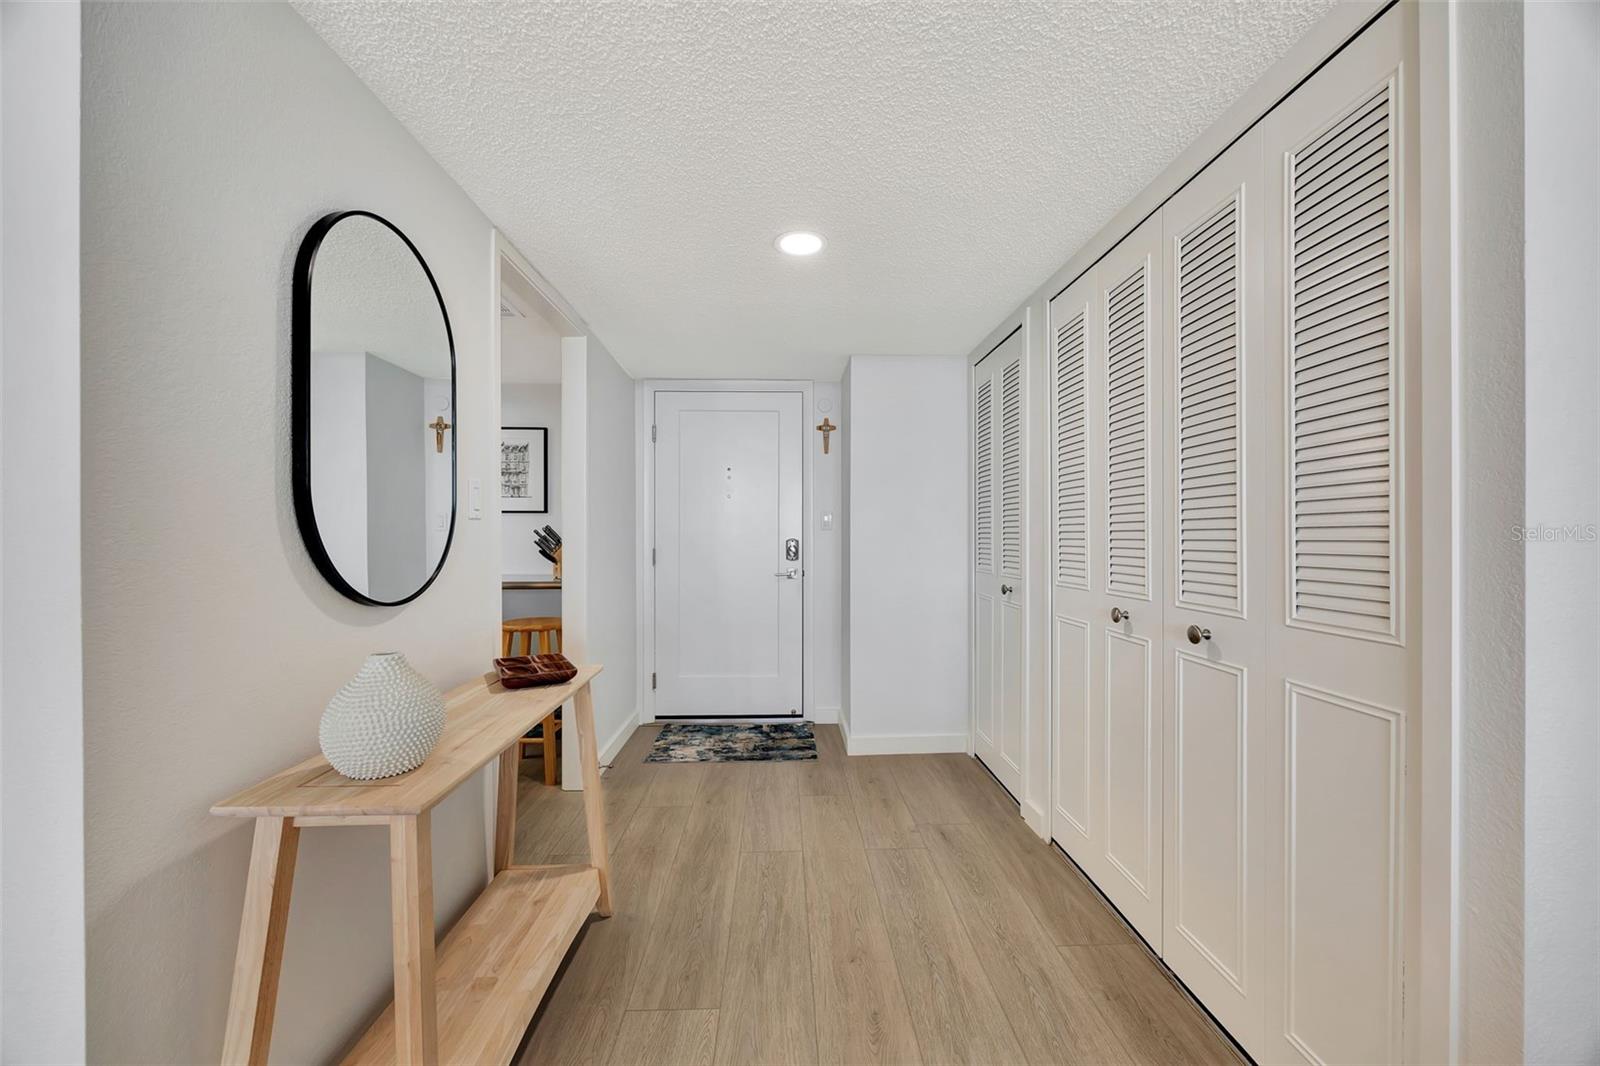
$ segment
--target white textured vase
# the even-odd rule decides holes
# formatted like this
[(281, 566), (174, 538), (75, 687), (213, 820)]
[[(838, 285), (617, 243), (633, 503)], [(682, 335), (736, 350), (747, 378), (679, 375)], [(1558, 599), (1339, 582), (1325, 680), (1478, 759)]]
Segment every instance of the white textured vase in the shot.
[(445, 722), (445, 704), (441, 692), (411, 666), (400, 652), (386, 652), (369, 655), (359, 672), (332, 698), (321, 719), (319, 733), (320, 748), (334, 769), (350, 779), (369, 780), (401, 774), (419, 766), (439, 741)]

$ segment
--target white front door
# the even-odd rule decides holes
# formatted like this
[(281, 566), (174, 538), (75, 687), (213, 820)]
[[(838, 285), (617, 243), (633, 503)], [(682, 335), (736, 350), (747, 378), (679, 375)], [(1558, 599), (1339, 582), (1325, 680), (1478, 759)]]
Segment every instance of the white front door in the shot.
[(1025, 569), (1027, 372), (1023, 332), (1019, 327), (974, 368), (975, 516), (975, 670), (974, 753), (1015, 796), (1020, 795), (1025, 693), (1026, 588)]
[(802, 541), (802, 395), (797, 392), (659, 392), (655, 400), (655, 713), (657, 717), (754, 717), (802, 713), (802, 641), (804, 545)]

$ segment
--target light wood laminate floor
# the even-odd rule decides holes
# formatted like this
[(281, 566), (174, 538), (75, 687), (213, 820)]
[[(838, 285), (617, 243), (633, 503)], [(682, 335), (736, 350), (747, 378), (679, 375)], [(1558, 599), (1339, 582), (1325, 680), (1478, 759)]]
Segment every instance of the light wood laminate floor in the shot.
[[(639, 728), (604, 776), (616, 914), (587, 925), (541, 1008), (520, 1051), (520, 1063), (712, 1064), (797, 1063), (1239, 1063), (1230, 1046), (1174, 986), (1067, 861), (1026, 829), (1010, 799), (975, 759), (959, 755), (846, 757), (837, 728), (819, 725), (817, 762), (648, 764), (642, 761), (658, 727)], [(583, 862), (582, 794), (550, 789), (524, 777), (518, 817), (517, 862)]]

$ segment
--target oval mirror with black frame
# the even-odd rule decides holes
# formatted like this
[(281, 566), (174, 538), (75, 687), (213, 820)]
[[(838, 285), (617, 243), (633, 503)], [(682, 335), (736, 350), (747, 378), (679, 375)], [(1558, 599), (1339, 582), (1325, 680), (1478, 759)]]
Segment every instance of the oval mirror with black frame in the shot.
[(292, 345), (293, 488), (298, 525), (311, 556), (323, 576), (345, 596), (368, 605), (398, 606), (418, 597), (438, 575), (453, 539), (456, 505), (455, 418), (455, 359), (448, 315), (431, 271), (411, 241), (393, 223), (365, 210), (326, 215), (310, 228), (299, 250), (294, 271)]

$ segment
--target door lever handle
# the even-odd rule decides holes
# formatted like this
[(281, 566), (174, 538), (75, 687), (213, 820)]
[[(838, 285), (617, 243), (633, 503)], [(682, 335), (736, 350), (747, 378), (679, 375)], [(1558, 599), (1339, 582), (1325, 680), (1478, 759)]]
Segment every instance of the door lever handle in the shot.
[(796, 578), (798, 570), (797, 568), (789, 568), (784, 571), (775, 572), (774, 576), (785, 578), (792, 580)]

